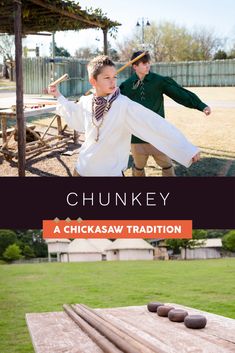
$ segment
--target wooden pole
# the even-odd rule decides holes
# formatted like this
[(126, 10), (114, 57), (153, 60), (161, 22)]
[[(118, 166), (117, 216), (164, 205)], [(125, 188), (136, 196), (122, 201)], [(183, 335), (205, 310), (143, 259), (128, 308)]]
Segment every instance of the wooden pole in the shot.
[(71, 308), (69, 305), (64, 304), (63, 307), (68, 316), (89, 336), (102, 350), (103, 352), (108, 353), (122, 353), (122, 351), (120, 350), (114, 345), (106, 338), (102, 335), (95, 329), (82, 318), (75, 313)]
[(67, 73), (63, 75), (56, 80), (50, 83), (49, 86), (49, 87), (59, 84), (59, 83), (69, 79), (69, 75)]
[(18, 133), (18, 175), (21, 177), (25, 177), (25, 157), (26, 135), (26, 127), (23, 110), (23, 85), (22, 62), (22, 4), (20, 0), (14, 0), (15, 6), (15, 18), (14, 22), (15, 40), (15, 51), (16, 73), (16, 114)]
[(150, 352), (157, 353), (163, 353), (163, 351), (155, 346), (150, 342), (149, 342), (143, 337), (141, 337), (127, 329), (119, 326), (112, 321), (111, 320), (100, 313), (83, 304), (80, 304), (80, 307), (87, 309), (90, 313), (96, 316), (101, 319), (101, 325), (105, 322), (110, 325), (111, 325), (112, 329), (112, 330), (116, 330), (118, 333), (118, 331), (125, 336), (128, 335), (128, 339), (130, 344), (134, 344), (139, 343), (142, 347), (142, 351), (145, 352), (147, 347)]
[(51, 55), (52, 53), (51, 69), (51, 81), (54, 81), (55, 79), (55, 32), (53, 32), (52, 35), (52, 41), (51, 45), (52, 47), (52, 51)]
[(128, 62), (117, 70), (117, 74), (121, 72), (127, 67), (135, 63), (136, 62), (148, 53), (149, 52), (145, 51), (144, 52), (135, 58)]
[(108, 55), (108, 41), (107, 37), (108, 33), (108, 29), (106, 28), (102, 29), (103, 31), (103, 49), (104, 55)]
[(133, 342), (130, 342), (130, 338), (128, 335), (124, 335), (119, 331), (117, 334), (117, 330), (113, 330), (113, 327), (109, 324), (105, 323), (105, 321), (100, 319), (85, 308), (78, 304), (76, 306), (74, 305), (71, 306), (74, 311), (75, 312), (86, 321), (93, 327), (101, 334), (104, 336), (122, 351), (125, 353), (144, 353), (144, 351), (136, 347), (136, 344), (133, 344)]

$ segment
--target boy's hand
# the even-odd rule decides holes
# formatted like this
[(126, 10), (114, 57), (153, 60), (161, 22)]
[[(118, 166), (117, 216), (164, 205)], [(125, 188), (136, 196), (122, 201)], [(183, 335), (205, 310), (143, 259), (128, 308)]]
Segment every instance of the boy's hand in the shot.
[(53, 95), (53, 96), (57, 98), (58, 97), (60, 96), (60, 93), (56, 85), (51, 85), (53, 86), (48, 86), (48, 93)]
[(208, 105), (207, 107), (205, 107), (203, 111), (206, 116), (210, 115), (211, 113), (211, 109)]
[(200, 159), (200, 152), (196, 154), (192, 159), (192, 163), (195, 163), (199, 161)]

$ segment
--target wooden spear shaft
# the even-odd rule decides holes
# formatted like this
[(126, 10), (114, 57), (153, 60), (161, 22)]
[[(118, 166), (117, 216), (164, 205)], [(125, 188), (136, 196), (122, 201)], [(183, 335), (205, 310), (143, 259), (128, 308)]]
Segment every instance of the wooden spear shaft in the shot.
[(49, 86), (49, 87), (52, 86), (59, 84), (59, 83), (68, 79), (69, 79), (69, 75), (67, 73), (63, 75), (56, 80), (50, 83)]
[(132, 60), (128, 62), (127, 63), (117, 70), (117, 74), (124, 70), (125, 68), (135, 63), (136, 62), (148, 53), (149, 52), (145, 51), (144, 52)]
[(91, 308), (86, 305), (82, 304), (80, 304), (80, 306), (86, 309), (104, 321), (111, 325), (113, 330), (116, 329), (124, 333), (124, 334), (129, 336), (129, 339), (131, 343), (134, 339), (134, 341), (139, 343), (141, 345), (140, 348), (142, 348), (144, 353), (146, 350), (147, 347), (149, 351), (153, 353), (165, 353), (159, 348), (158, 348), (155, 346), (150, 342), (134, 333), (129, 330), (125, 329), (127, 328), (120, 327), (112, 321), (100, 313)]
[(146, 350), (131, 339), (131, 337), (126, 334), (115, 328), (109, 323), (106, 322), (89, 310), (84, 307), (80, 305), (71, 305), (72, 309), (80, 316), (84, 319), (97, 330), (114, 344), (125, 353), (144, 353)]
[(89, 336), (102, 350), (103, 352), (108, 353), (122, 353), (122, 351), (121, 351), (116, 347), (108, 340), (103, 336), (94, 328), (83, 319), (74, 312), (69, 305), (64, 304), (63, 307), (68, 316)]
[(80, 305), (76, 305), (76, 309), (74, 305), (72, 308), (75, 313), (85, 320), (88, 323), (101, 334), (105, 337), (124, 353), (140, 353), (140, 351), (131, 346), (127, 341), (123, 340), (120, 336), (116, 334), (109, 328), (105, 325), (101, 325), (100, 322), (90, 315), (91, 314), (86, 312), (81, 308), (78, 306)]

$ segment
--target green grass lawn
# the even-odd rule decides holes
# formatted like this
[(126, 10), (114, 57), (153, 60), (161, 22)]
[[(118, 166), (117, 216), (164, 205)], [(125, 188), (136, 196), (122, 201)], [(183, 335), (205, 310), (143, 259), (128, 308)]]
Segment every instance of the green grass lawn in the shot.
[(1, 310), (0, 321), (0, 353), (32, 353), (33, 349), (25, 320), (25, 313), (39, 312), (62, 311), (62, 303), (84, 303), (95, 308), (140, 305), (144, 305), (150, 301), (173, 302), (229, 317), (235, 318), (235, 259), (223, 259), (219, 260), (189, 261), (153, 261), (74, 263), (64, 264), (58, 263), (27, 265), (0, 265), (0, 306)]

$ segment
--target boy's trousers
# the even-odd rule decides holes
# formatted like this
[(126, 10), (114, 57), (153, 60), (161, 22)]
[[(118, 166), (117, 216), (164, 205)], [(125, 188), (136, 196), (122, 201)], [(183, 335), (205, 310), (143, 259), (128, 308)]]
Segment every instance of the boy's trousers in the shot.
[(141, 176), (145, 176), (145, 171), (144, 169), (147, 163), (149, 156), (152, 156), (157, 164), (162, 168), (162, 176), (175, 176), (174, 168), (172, 164), (172, 160), (166, 155), (160, 151), (150, 144), (146, 143), (140, 143), (136, 144), (131, 144), (131, 150), (134, 161), (133, 172), (132, 170), (132, 175), (136, 177)]

